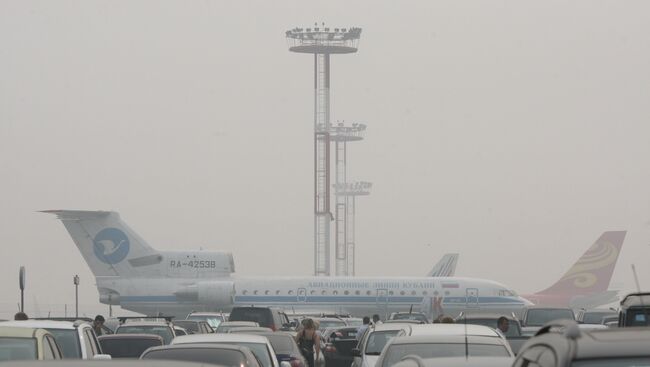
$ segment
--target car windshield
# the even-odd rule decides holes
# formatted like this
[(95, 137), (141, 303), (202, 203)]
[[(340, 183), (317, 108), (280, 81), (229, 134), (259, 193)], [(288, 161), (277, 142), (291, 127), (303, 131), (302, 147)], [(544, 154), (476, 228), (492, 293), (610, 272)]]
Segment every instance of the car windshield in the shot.
[(81, 350), (79, 342), (78, 331), (75, 329), (58, 329), (46, 328), (54, 337), (62, 352), (63, 357), (66, 359), (81, 359)]
[(400, 330), (389, 330), (387, 331), (377, 331), (373, 332), (368, 336), (366, 345), (364, 353), (368, 355), (379, 355), (389, 340), (397, 334)]
[(191, 315), (187, 317), (187, 320), (198, 321), (206, 321), (212, 328), (216, 329), (224, 320), (222, 316), (207, 316)]
[[(416, 355), (422, 358), (459, 357), (464, 357), (466, 354), (466, 345), (459, 343), (419, 343), (415, 344), (404, 344), (392, 345), (388, 348), (382, 367), (392, 366), (401, 360), (404, 356), (411, 355)], [(467, 351), (471, 357), (508, 357), (510, 356), (505, 346), (492, 344), (468, 344)]]
[(190, 321), (175, 321), (174, 323), (175, 325), (183, 328), (190, 332), (195, 333), (199, 331), (199, 326), (198, 322)]
[(361, 319), (349, 319), (345, 321), (348, 326), (357, 326), (357, 327), (362, 325), (363, 324), (363, 320)]
[[(490, 318), (482, 319), (476, 318), (467, 319), (467, 324), (481, 325), (489, 327), (495, 329), (497, 328), (497, 319)], [(517, 323), (509, 320), (508, 328), (507, 332), (501, 332), (507, 337), (516, 337), (521, 336), (521, 331)], [(462, 319), (460, 322), (461, 323), (465, 322)]]
[(299, 352), (298, 348), (295, 342), (291, 336), (287, 335), (277, 334), (273, 335), (269, 334), (270, 335), (264, 335), (268, 339), (272, 346), (276, 354), (298, 354)]
[(22, 338), (0, 337), (0, 361), (23, 360), (33, 360), (37, 359), (37, 353), (36, 340), (32, 338)]
[(243, 353), (237, 350), (233, 350), (213, 348), (175, 348), (169, 349), (153, 350), (143, 355), (141, 359), (153, 359), (172, 360), (204, 363), (211, 364), (217, 364), (228, 367), (242, 367), (250, 365)]
[(270, 309), (258, 308), (236, 308), (232, 310), (230, 317), (230, 321), (248, 321), (257, 322), (260, 326), (272, 328), (273, 322), (272, 312)]
[(551, 321), (561, 319), (565, 319), (574, 320), (574, 315), (572, 310), (568, 309), (532, 309), (528, 311), (526, 318), (526, 326), (542, 326), (547, 323)]
[(273, 365), (269, 349), (265, 343), (255, 343), (239, 342), (219, 341), (220, 344), (232, 344), (234, 345), (248, 347), (251, 351), (257, 358), (263, 367), (272, 367)]
[(163, 339), (165, 344), (169, 344), (174, 336), (171, 331), (169, 327), (163, 326), (149, 326), (145, 325), (135, 326), (123, 326), (118, 327), (116, 334), (152, 334), (161, 336)]
[(104, 339), (100, 340), (102, 350), (105, 354), (109, 354), (113, 358), (139, 358), (145, 350), (149, 348), (149, 347), (160, 346), (161, 344), (160, 340), (152, 339), (143, 339), (130, 338), (126, 339)]
[(625, 320), (625, 326), (650, 326), (650, 309), (632, 309), (628, 311)]
[(393, 315), (392, 319), (395, 320), (415, 320), (420, 321), (427, 322), (427, 320), (425, 316), (420, 314), (412, 314), (407, 313), (403, 314), (397, 314)]
[(345, 322), (340, 320), (320, 320), (319, 323), (319, 328), (322, 330), (327, 328), (336, 327), (342, 327), (346, 326)]
[(623, 358), (611, 358), (593, 359), (589, 359), (573, 361), (571, 365), (573, 367), (650, 367), (650, 355), (649, 353), (646, 357)]
[(609, 312), (588, 312), (584, 314), (582, 322), (586, 324), (601, 324), (603, 320), (604, 317), (611, 316), (615, 316), (615, 313)]

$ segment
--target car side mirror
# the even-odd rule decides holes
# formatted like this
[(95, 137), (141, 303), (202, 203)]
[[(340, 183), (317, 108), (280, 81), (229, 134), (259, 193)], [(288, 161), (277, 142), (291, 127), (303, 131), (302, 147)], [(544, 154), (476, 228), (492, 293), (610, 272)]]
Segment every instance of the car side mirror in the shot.
[(354, 349), (351, 349), (351, 355), (354, 357), (362, 357), (360, 349), (356, 348), (352, 348)]
[(111, 355), (107, 354), (97, 354), (93, 356), (93, 360), (112, 360), (112, 359)]
[(287, 361), (281, 361), (280, 363), (280, 367), (291, 367), (291, 363)]

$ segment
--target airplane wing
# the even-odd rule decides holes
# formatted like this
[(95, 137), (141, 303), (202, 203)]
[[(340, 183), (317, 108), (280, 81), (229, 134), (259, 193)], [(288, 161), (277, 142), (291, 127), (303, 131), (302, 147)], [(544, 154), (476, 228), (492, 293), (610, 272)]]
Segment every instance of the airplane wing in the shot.
[(454, 276), (457, 263), (458, 262), (459, 254), (455, 253), (450, 253), (444, 255), (436, 265), (427, 273), (427, 277), (449, 277)]

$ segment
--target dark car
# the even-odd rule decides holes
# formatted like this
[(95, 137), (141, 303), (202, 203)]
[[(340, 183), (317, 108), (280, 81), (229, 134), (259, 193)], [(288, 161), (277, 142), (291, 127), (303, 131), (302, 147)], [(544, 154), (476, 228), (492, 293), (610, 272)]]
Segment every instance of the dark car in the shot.
[(581, 330), (575, 321), (564, 320), (547, 324), (539, 330), (535, 337), (531, 338), (521, 349), (519, 354), (515, 360), (513, 367), (537, 366), (542, 367), (567, 366), (579, 367), (594, 366), (647, 366), (650, 359), (650, 328), (625, 328), (586, 330)]
[(628, 295), (621, 301), (618, 324), (619, 327), (642, 326), (650, 326), (650, 293), (633, 293)]
[(519, 320), (512, 314), (509, 318), (507, 315), (486, 313), (461, 313), (456, 319), (456, 323), (464, 323), (465, 321), (469, 324), (481, 325), (491, 327), (489, 328), (497, 329), (497, 322), (500, 317), (506, 317), (509, 321), (508, 325), (509, 325), (507, 332), (502, 332), (508, 341), (513, 352), (517, 354), (522, 345), (530, 338), (530, 335), (523, 335)]
[(252, 331), (249, 333), (262, 336), (267, 338), (275, 351), (276, 357), (279, 363), (285, 362), (289, 362), (292, 367), (306, 367), (307, 363), (300, 351), (300, 350), (291, 334), (282, 332), (274, 332)]
[(618, 315), (617, 311), (609, 309), (580, 309), (576, 315), (576, 322), (583, 324), (603, 324), (603, 319), (607, 317), (616, 316)]
[(176, 344), (150, 348), (144, 352), (140, 358), (145, 359), (172, 360), (178, 361), (195, 362), (210, 364), (216, 364), (228, 367), (261, 367), (257, 359), (247, 347), (233, 345), (209, 343), (210, 344), (193, 343), (189, 344)]
[(184, 320), (177, 320), (173, 322), (175, 326), (179, 326), (183, 328), (190, 334), (195, 334), (214, 333), (214, 331), (210, 325), (206, 321)]
[(269, 328), (276, 331), (287, 328), (289, 324), (289, 320), (285, 313), (277, 309), (269, 307), (234, 307), (231, 312), (229, 317), (229, 321), (248, 321), (257, 322), (260, 326)]
[(358, 341), (356, 338), (357, 332), (357, 327), (345, 327), (343, 328), (329, 329), (323, 337), (322, 342), (323, 346), (322, 351), (325, 361), (326, 367), (349, 367), (352, 363), (353, 360), (352, 349), (356, 348)]
[(112, 358), (139, 358), (145, 350), (151, 347), (160, 346), (164, 344), (163, 338), (161, 336), (150, 334), (113, 334), (111, 335), (103, 335), (98, 337), (101, 346), (104, 353), (111, 355)]
[(521, 319), (522, 333), (525, 335), (533, 335), (544, 325), (555, 320), (575, 320), (575, 315), (570, 308), (544, 307), (536, 306), (532, 306), (525, 309)]

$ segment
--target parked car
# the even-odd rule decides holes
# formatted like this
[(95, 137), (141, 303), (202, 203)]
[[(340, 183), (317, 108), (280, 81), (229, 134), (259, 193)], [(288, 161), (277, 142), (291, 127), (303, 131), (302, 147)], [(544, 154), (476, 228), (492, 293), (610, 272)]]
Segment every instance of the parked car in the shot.
[(347, 325), (344, 320), (339, 318), (324, 317), (322, 318), (312, 318), (317, 324), (318, 325), (318, 329), (322, 331), (323, 330), (331, 328), (335, 328), (346, 327)]
[(184, 344), (168, 345), (150, 348), (145, 351), (140, 358), (145, 360), (149, 359), (182, 361), (221, 365), (227, 367), (261, 367), (253, 353), (246, 347), (242, 346), (211, 343), (207, 344), (195, 343), (197, 344)]
[(3, 326), (9, 326), (31, 328), (41, 328), (46, 330), (53, 335), (62, 353), (64, 359), (110, 359), (110, 356), (102, 353), (101, 347), (93, 330), (91, 325), (82, 321), (73, 322), (65, 321), (39, 320), (25, 320), (23, 321), (8, 321), (1, 324)]
[(227, 322), (222, 322), (219, 326), (215, 331), (217, 333), (226, 333), (231, 329), (235, 328), (252, 327), (259, 327), (259, 324), (257, 322), (247, 321), (229, 321)]
[(299, 348), (295, 341), (294, 337), (290, 333), (284, 332), (261, 332), (256, 334), (267, 338), (273, 347), (276, 354), (276, 357), (282, 366), (282, 362), (286, 362), (290, 363), (291, 367), (307, 367), (307, 362), (301, 353)]
[(177, 336), (182, 336), (190, 334), (186, 329), (176, 325), (173, 325), (174, 334), (175, 338)]
[[(67, 321), (72, 322), (81, 321), (86, 322), (91, 325), (93, 325), (94, 319), (87, 317), (47, 317), (45, 318), (32, 318), (32, 320), (44, 320), (63, 321)], [(102, 330), (101, 335), (111, 334), (115, 333), (113, 329), (104, 324), (101, 328)]]
[(234, 334), (253, 334), (260, 335), (257, 333), (262, 332), (273, 332), (273, 330), (269, 328), (261, 327), (236, 327), (228, 329), (227, 333)]
[(282, 311), (278, 309), (270, 307), (234, 307), (231, 311), (229, 319), (230, 322), (235, 321), (248, 321), (257, 322), (260, 326), (269, 328), (275, 331), (289, 328), (289, 320), (286, 314)]
[(205, 321), (189, 320), (177, 320), (173, 322), (175, 326), (183, 327), (189, 334), (195, 334), (214, 333), (214, 329)]
[(258, 335), (238, 334), (231, 334), (215, 333), (213, 334), (196, 334), (178, 337), (173, 340), (171, 344), (194, 344), (199, 343), (204, 344), (209, 343), (232, 344), (249, 348), (258, 359), (262, 367), (281, 367), (275, 355), (275, 351), (267, 338)]
[(214, 330), (223, 322), (228, 321), (227, 314), (219, 312), (193, 312), (187, 315), (186, 320), (197, 321), (204, 321), (208, 323)]
[(353, 357), (352, 367), (374, 367), (378, 359), (381, 352), (390, 339), (400, 334), (405, 335), (410, 335), (411, 325), (407, 323), (400, 324), (396, 322), (394, 323), (385, 323), (369, 327), (364, 335), (358, 336), (359, 341), (357, 347), (350, 350)]
[(465, 323), (469, 324), (486, 326), (497, 330), (497, 322), (499, 318), (506, 317), (509, 321), (508, 325), (509, 325), (507, 332), (502, 332), (508, 341), (513, 352), (517, 354), (522, 345), (530, 338), (530, 335), (522, 335), (521, 324), (514, 314), (508, 317), (507, 315), (487, 313), (461, 313), (456, 319), (456, 323), (461, 324)]
[(439, 335), (398, 336), (390, 340), (384, 348), (375, 367), (390, 367), (402, 360), (405, 356), (414, 355), (424, 359), (431, 358), (447, 358), (451, 357), (464, 359), (467, 357), (490, 357), (513, 358), (513, 354), (504, 338), (478, 335), (446, 335), (443, 334)]
[(415, 320), (425, 324), (429, 322), (425, 314), (424, 313), (416, 312), (394, 312), (389, 315), (388, 320)]
[(544, 325), (555, 320), (575, 320), (575, 313), (569, 308), (545, 307), (535, 306), (531, 306), (524, 309), (521, 320), (522, 332), (523, 335), (533, 335)]
[(582, 367), (591, 366), (647, 366), (650, 359), (650, 328), (623, 328), (591, 330), (581, 330), (575, 321), (567, 320), (560, 320), (546, 325), (539, 330), (535, 337), (531, 338), (522, 348), (512, 367), (539, 366), (543, 367), (566, 366)]
[(350, 367), (353, 360), (352, 349), (356, 348), (358, 341), (356, 338), (357, 332), (357, 327), (344, 327), (342, 328), (338, 328), (328, 329), (327, 333), (322, 335), (321, 344), (322, 342), (321, 350), (325, 360), (325, 365), (328, 367)]
[(110, 355), (113, 359), (118, 358), (139, 358), (145, 350), (151, 347), (160, 346), (164, 345), (164, 341), (161, 336), (152, 334), (113, 334), (99, 336), (98, 339), (101, 345), (103, 352)]
[(175, 336), (174, 325), (166, 321), (152, 321), (148, 320), (144, 321), (136, 320), (129, 320), (118, 326), (114, 334), (153, 334), (162, 337), (165, 345), (170, 344)]
[(414, 355), (410, 355), (405, 357), (392, 367), (434, 367), (438, 366), (453, 367), (510, 367), (514, 359), (511, 357), (478, 357), (456, 358), (432, 358), (424, 359)]
[(603, 324), (603, 319), (607, 317), (618, 316), (618, 312), (614, 310), (608, 309), (579, 309), (576, 315), (576, 321), (581, 324)]
[(0, 326), (0, 362), (15, 360), (51, 360), (62, 359), (62, 353), (52, 334), (43, 329), (37, 328), (28, 328), (5, 326)]
[(633, 293), (628, 295), (621, 301), (619, 314), (618, 325), (619, 327), (642, 326), (650, 326), (650, 293)]

